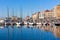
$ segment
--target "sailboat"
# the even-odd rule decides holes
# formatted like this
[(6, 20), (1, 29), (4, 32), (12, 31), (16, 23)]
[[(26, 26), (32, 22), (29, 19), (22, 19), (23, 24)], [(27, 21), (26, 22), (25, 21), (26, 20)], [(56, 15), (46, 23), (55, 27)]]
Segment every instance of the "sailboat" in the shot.
[(19, 25), (23, 25), (24, 23), (22, 20), (22, 7), (20, 10), (20, 17), (16, 23), (17, 25), (17, 27), (22, 27)]
[(7, 6), (7, 13), (8, 17), (7, 15), (5, 22), (5, 26), (7, 26), (11, 25), (10, 22), (9, 12), (9, 8)]
[(13, 16), (12, 14), (11, 26), (17, 25), (16, 24), (16, 23), (14, 19), (15, 18), (14, 13), (14, 9), (12, 9), (12, 12)]

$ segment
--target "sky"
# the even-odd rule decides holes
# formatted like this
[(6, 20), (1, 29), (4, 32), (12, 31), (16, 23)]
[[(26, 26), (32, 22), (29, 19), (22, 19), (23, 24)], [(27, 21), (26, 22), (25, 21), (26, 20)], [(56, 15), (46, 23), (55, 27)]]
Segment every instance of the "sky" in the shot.
[(43, 11), (48, 9), (49, 10), (53, 8), (58, 5), (60, 5), (60, 0), (0, 0), (0, 17), (7, 17), (7, 8), (9, 8), (9, 16), (12, 16), (13, 15), (12, 12), (13, 14), (12, 10), (14, 10), (14, 16), (16, 16), (20, 17), (21, 10), (20, 12), (21, 8), (22, 10), (22, 15), (24, 19), (28, 14), (28, 16), (32, 16), (32, 14), (39, 11)]

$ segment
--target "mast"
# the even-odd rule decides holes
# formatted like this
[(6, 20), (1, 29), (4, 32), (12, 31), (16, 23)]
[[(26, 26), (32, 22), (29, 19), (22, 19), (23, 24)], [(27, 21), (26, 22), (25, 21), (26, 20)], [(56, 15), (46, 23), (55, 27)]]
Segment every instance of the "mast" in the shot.
[(20, 7), (20, 18), (22, 18), (22, 9)]
[(7, 6), (7, 18), (9, 18), (9, 8)]
[(12, 7), (12, 15), (14, 18), (14, 9)]
[(29, 16), (29, 11), (28, 9), (27, 16)]
[[(27, 16), (29, 17), (29, 9), (27, 12)], [(29, 22), (29, 19), (26, 21)]]
[(20, 9), (20, 14), (21, 21), (22, 23), (23, 14), (22, 16), (23, 12), (22, 14), (23, 10), (22, 12), (22, 6)]

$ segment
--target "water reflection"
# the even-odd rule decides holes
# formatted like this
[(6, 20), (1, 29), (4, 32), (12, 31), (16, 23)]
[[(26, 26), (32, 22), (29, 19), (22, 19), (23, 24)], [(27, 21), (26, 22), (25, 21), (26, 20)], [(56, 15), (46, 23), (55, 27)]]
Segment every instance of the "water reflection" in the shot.
[(54, 28), (53, 32), (55, 36), (55, 37), (60, 38), (60, 27), (56, 27), (58, 28)]
[[(2, 28), (0, 29), (0, 40), (60, 40), (60, 27), (57, 27), (58, 28), (46, 27), (50, 29), (47, 32), (46, 29), (44, 29), (45, 27), (41, 27), (40, 25), (35, 25), (35, 26), (32, 26), (32, 25), (25, 25), (25, 26), (20, 26), (18, 27), (16, 25), (15, 26), (5, 26), (3, 30)], [(53, 29), (52, 31), (51, 29)], [(45, 30), (44, 32), (43, 30)], [(3, 39), (3, 38), (5, 38)], [(42, 28), (43, 28), (43, 29)], [(56, 36), (56, 37), (55, 37)]]

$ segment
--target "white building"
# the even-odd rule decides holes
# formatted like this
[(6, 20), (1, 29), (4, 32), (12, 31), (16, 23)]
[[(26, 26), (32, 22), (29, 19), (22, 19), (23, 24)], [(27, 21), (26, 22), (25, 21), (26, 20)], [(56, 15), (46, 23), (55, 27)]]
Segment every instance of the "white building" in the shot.
[(39, 19), (44, 19), (44, 12), (40, 12), (39, 15)]

